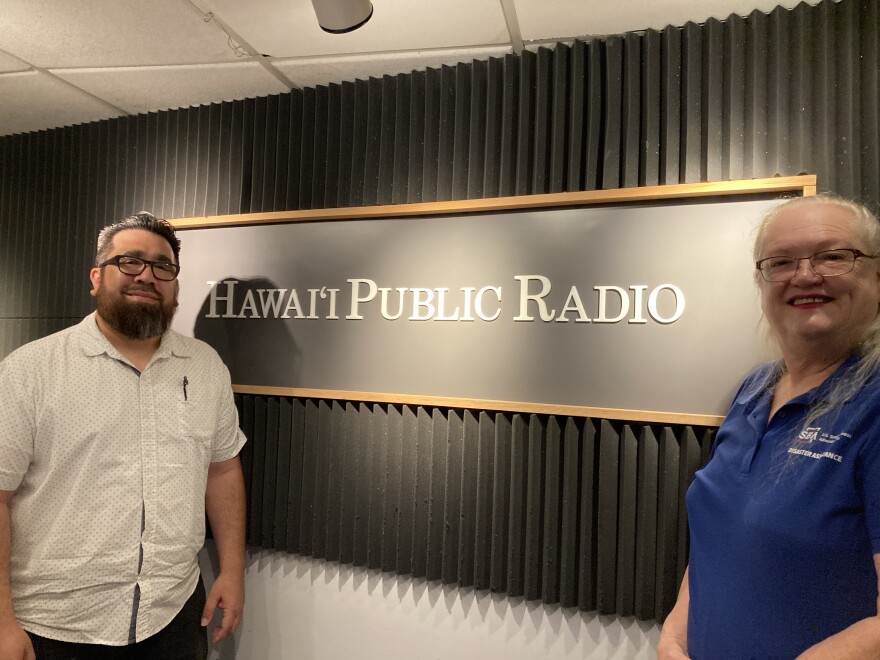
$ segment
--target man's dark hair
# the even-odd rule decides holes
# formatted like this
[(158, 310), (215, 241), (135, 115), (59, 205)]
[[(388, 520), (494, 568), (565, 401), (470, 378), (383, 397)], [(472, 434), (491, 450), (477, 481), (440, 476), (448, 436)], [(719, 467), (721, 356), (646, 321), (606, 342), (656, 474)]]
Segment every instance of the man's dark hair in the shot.
[(148, 212), (142, 212), (129, 216), (118, 222), (107, 226), (98, 233), (96, 256), (96, 265), (109, 258), (114, 236), (121, 231), (132, 229), (146, 230), (164, 238), (169, 244), (173, 252), (175, 263), (179, 264), (180, 242), (172, 225), (164, 219), (160, 219)]

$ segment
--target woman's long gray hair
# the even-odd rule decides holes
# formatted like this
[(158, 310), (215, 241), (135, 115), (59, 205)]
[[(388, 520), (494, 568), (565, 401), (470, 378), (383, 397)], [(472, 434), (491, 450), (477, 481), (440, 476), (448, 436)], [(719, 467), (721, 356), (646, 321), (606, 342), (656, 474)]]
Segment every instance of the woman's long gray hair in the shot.
[[(836, 379), (826, 396), (812, 407), (803, 425), (803, 429), (812, 426), (817, 419), (839, 408), (862, 388), (872, 376), (880, 371), (880, 313), (866, 330), (857, 348), (860, 359), (844, 377)], [(868, 208), (858, 203), (830, 194), (821, 194), (813, 196), (796, 198), (775, 207), (764, 217), (757, 231), (753, 251), (754, 260), (761, 258), (764, 236), (768, 227), (782, 211), (796, 207), (820, 204), (833, 206), (846, 210), (851, 214), (854, 228), (864, 243), (863, 249), (870, 255), (880, 255), (880, 221)], [(779, 359), (777, 373), (774, 383), (785, 371), (785, 364)], [(756, 269), (755, 277), (760, 277)]]

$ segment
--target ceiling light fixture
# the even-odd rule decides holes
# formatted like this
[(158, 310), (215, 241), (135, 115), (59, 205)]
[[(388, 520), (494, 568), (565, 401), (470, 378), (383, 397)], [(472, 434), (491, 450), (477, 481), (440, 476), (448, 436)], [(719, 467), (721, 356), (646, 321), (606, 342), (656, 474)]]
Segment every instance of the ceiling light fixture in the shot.
[(336, 34), (345, 33), (358, 29), (371, 18), (373, 11), (371, 0), (311, 0), (320, 26), (326, 32)]

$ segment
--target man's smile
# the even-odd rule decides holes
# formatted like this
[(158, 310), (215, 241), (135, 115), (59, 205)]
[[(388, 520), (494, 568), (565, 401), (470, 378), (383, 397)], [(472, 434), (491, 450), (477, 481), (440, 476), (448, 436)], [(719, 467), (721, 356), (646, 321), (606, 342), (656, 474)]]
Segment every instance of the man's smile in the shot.
[(124, 293), (126, 296), (135, 300), (148, 301), (154, 302), (162, 299), (155, 291), (147, 290), (140, 288), (129, 288)]

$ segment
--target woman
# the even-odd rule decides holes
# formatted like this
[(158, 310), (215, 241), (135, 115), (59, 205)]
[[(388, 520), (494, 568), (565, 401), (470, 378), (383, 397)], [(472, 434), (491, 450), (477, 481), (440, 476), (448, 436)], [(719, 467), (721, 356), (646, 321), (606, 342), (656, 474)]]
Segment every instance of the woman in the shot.
[(687, 495), (691, 539), (690, 562), (676, 604), (665, 623), (658, 647), (659, 659), (880, 658), (880, 619), (878, 615), (878, 575), (880, 571), (880, 252), (880, 223), (866, 208), (830, 195), (794, 199), (775, 208), (762, 222), (755, 243), (756, 276), (763, 312), (782, 359), (756, 369), (743, 383), (719, 432), (708, 464), (697, 473)]

